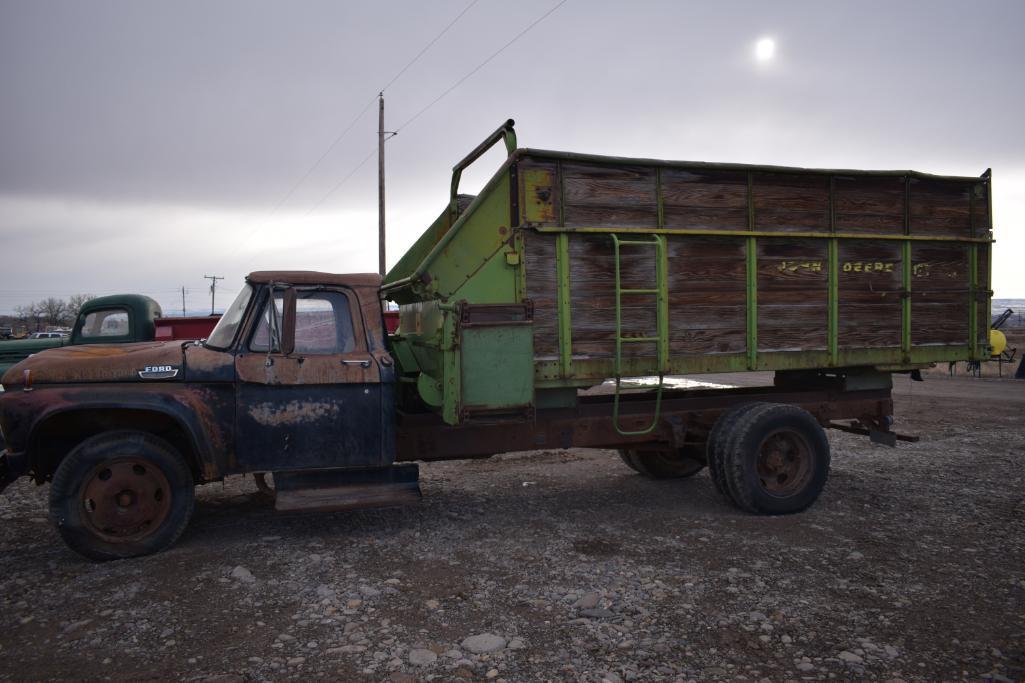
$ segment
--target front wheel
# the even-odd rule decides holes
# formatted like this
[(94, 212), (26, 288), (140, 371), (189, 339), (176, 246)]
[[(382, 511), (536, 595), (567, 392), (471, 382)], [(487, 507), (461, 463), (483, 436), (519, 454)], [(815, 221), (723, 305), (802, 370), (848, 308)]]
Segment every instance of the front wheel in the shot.
[(187, 465), (176, 449), (162, 439), (146, 433), (133, 431), (112, 431), (93, 436), (75, 447), (62, 461), (54, 475), (50, 493), (50, 516), (66, 544), (72, 549), (88, 558), (101, 561), (139, 556), (156, 552), (171, 546), (186, 528), (194, 507), (194, 481)]

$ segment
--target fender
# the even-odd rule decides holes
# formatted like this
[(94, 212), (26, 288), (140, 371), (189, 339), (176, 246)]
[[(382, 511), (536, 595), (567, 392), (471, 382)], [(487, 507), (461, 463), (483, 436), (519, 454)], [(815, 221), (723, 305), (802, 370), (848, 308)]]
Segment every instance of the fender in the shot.
[[(16, 399), (11, 422), (11, 450), (29, 450), (48, 439), (46, 434), (47, 426), (53, 420), (79, 413), (110, 413), (112, 425), (117, 423), (117, 413), (132, 411), (144, 411), (166, 417), (181, 429), (191, 448), (202, 480), (211, 481), (237, 470), (232, 434), (234, 424), (234, 393), (232, 384), (199, 385), (180, 383), (167, 383), (158, 387), (152, 384), (107, 386), (101, 385), (46, 386), (4, 398)], [(32, 419), (27, 430), (21, 431), (18, 416)], [(30, 462), (34, 462), (38, 453), (27, 452)]]

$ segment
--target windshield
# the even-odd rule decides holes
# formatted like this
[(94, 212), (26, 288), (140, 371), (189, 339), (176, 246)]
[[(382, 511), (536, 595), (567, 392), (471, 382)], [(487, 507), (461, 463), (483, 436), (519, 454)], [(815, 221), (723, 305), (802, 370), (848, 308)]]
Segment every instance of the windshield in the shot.
[(253, 291), (252, 287), (247, 282), (234, 301), (226, 310), (206, 340), (205, 345), (212, 348), (223, 350), (228, 348), (232, 343), (252, 295)]

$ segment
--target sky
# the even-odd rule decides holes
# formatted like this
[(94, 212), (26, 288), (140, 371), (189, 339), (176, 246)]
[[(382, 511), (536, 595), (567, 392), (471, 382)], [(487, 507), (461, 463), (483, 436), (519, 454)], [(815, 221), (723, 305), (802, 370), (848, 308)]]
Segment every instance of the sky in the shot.
[[(1022, 2), (717, 2), (561, 0), (380, 0), (375, 2), (231, 0), (203, 1), (0, 0), (0, 231), (4, 264), (0, 278), (0, 313), (48, 296), (137, 292), (156, 297), (167, 313), (180, 310), (183, 285), (189, 312), (209, 307), (208, 275), (218, 275), (217, 309), (227, 306), (248, 271), (279, 268), (368, 273), (377, 269), (377, 93), (384, 88), (387, 130), (399, 133), (386, 143), (388, 264), (392, 265), (446, 205), (452, 166), (506, 119), (514, 117), (520, 146), (622, 156), (836, 168), (905, 169), (972, 177), (993, 168), (995, 297), (1025, 299), (1025, 94)], [(464, 173), (462, 191), (480, 188), (503, 160), (497, 148)], [(768, 37), (776, 46), (771, 59), (759, 60), (757, 45)]]

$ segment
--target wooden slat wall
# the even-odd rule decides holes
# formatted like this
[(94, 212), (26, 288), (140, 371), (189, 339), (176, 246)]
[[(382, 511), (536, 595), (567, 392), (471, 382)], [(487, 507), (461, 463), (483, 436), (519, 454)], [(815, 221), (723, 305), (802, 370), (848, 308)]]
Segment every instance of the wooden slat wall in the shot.
[(917, 236), (935, 236), (969, 238), (974, 236), (971, 229), (969, 186), (963, 182), (947, 180), (912, 178), (910, 189), (910, 218), (911, 234)]
[(758, 336), (758, 351), (818, 350), (827, 349), (828, 307), (828, 263), (827, 244), (824, 240), (808, 239), (774, 239), (758, 240), (758, 292), (757, 296)]
[(747, 197), (747, 174), (738, 172), (710, 171), (690, 171), (679, 169), (664, 169), (662, 173), (664, 220), (666, 225), (683, 229), (724, 230), (746, 230), (748, 226)]
[(843, 233), (886, 234), (901, 234), (904, 228), (905, 216), (905, 179), (898, 177), (847, 176), (836, 176), (834, 180), (834, 203), (836, 230)]
[[(830, 176), (826, 173), (788, 173), (784, 171), (750, 171), (722, 169), (663, 167), (660, 172), (664, 227), (673, 229), (749, 230), (748, 179), (750, 175), (755, 230), (774, 232), (830, 232)], [(976, 181), (912, 177), (909, 184), (904, 176), (838, 174), (833, 177), (833, 213), (836, 231), (856, 234), (903, 235), (907, 213), (912, 236), (977, 237), (992, 229), (985, 184)], [(545, 170), (551, 177), (552, 208), (542, 211), (528, 210), (534, 222), (557, 226), (561, 208), (567, 227), (611, 227), (630, 230), (658, 227), (659, 174), (653, 166), (610, 165), (569, 160), (561, 162), (561, 188), (552, 159), (527, 157), (520, 161), (520, 178), (527, 178), (529, 169)], [(522, 193), (525, 205), (538, 200), (529, 190)]]
[(911, 249), (912, 259), (911, 338), (913, 346), (941, 344), (966, 344), (970, 338), (969, 331), (969, 300), (968, 283), (969, 266), (968, 255), (969, 247), (963, 244), (923, 243), (913, 243)]
[(754, 206), (755, 230), (787, 232), (800, 232), (828, 230), (830, 221), (829, 214), (829, 177), (824, 175), (790, 175), (779, 173), (753, 173), (752, 199)]
[[(669, 236), (670, 354), (743, 353), (746, 349), (746, 242), (743, 238)], [(825, 350), (828, 346), (828, 258), (826, 241), (806, 238), (763, 238), (757, 242), (758, 352)], [(902, 249), (898, 242), (866, 239), (840, 241), (838, 257), (838, 345), (840, 349), (900, 347), (902, 323)], [(963, 344), (968, 342), (969, 298), (967, 287), (969, 246), (957, 244), (915, 243), (912, 247), (912, 345)], [(612, 357), (615, 347), (615, 313), (614, 260), (611, 238), (606, 235), (576, 234), (570, 236), (571, 314), (574, 356)], [(538, 358), (552, 359), (558, 357), (558, 319), (555, 235), (526, 231), (527, 296), (534, 301), (535, 352)], [(655, 336), (656, 312), (654, 296), (632, 295), (623, 297), (622, 324), (624, 336)], [(620, 271), (624, 288), (654, 288), (654, 248), (624, 247)], [(625, 344), (624, 356), (655, 356), (655, 344)], [(984, 343), (989, 312), (984, 294), (979, 296), (979, 341)], [(979, 249), (979, 281), (984, 288), (988, 266), (984, 248)]]
[(987, 291), (990, 283), (989, 264), (989, 251), (992, 245), (986, 244), (979, 244), (977, 248), (978, 252), (978, 291), (977, 295), (978, 307), (978, 320), (977, 324), (978, 340), (981, 344), (989, 344), (988, 327), (992, 318), (991, 304), (990, 297)]
[(900, 244), (892, 241), (844, 240), (838, 244), (838, 348), (879, 348), (900, 347), (902, 338), (902, 285), (903, 262)]
[[(985, 237), (992, 228), (985, 182), (881, 175), (806, 174), (769, 171), (614, 165), (539, 157), (520, 160), (521, 176), (534, 184), (521, 186), (521, 201), (532, 224), (578, 228), (614, 228), (623, 234), (659, 228), (658, 196), (662, 196), (662, 226), (669, 229), (779, 232), (780, 238), (757, 238), (758, 352), (824, 350), (828, 348), (828, 240), (784, 237), (791, 232), (858, 234), (865, 239), (840, 239), (838, 255), (838, 349), (895, 348), (902, 344), (902, 242), (871, 239), (877, 235), (956, 238)], [(746, 352), (746, 241), (743, 237), (669, 235), (670, 354), (741, 353)], [(969, 292), (968, 245), (919, 242), (912, 244), (912, 345), (960, 345), (968, 342)], [(611, 358), (615, 345), (614, 251), (609, 235), (570, 232), (570, 264), (573, 355)], [(558, 319), (555, 235), (526, 231), (527, 296), (535, 302), (535, 347), (538, 358), (558, 357)], [(624, 335), (653, 336), (656, 330), (654, 296), (627, 296), (622, 305)], [(654, 248), (626, 247), (622, 259), (623, 287), (654, 287)], [(978, 245), (979, 289), (985, 290), (988, 277), (988, 245)], [(979, 295), (979, 341), (985, 343), (989, 301), (984, 293)], [(654, 356), (655, 344), (624, 345), (625, 356)]]
[(525, 241), (526, 297), (533, 301), (534, 309), (533, 332), (535, 358), (548, 360), (558, 357), (558, 303), (556, 248), (556, 236), (552, 234), (542, 234), (527, 230), (524, 234)]
[(670, 354), (740, 353), (746, 351), (746, 239), (733, 237), (691, 237), (671, 236), (668, 241)]
[(649, 228), (657, 225), (657, 205), (656, 170), (651, 167), (605, 166), (600, 165), (564, 164), (562, 168), (565, 226), (589, 226), (612, 225), (628, 228)]

